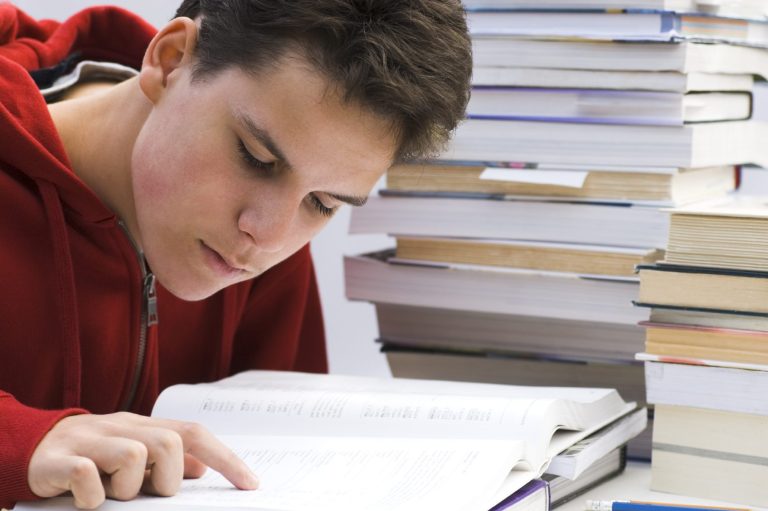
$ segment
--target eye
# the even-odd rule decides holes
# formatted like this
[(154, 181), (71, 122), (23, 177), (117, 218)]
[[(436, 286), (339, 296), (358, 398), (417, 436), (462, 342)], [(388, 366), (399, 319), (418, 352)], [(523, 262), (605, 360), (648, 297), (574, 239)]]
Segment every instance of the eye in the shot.
[(324, 216), (329, 217), (333, 216), (337, 209), (336, 207), (330, 208), (324, 205), (322, 201), (313, 193), (308, 196), (312, 205), (320, 214)]
[(263, 171), (273, 171), (275, 167), (275, 162), (265, 162), (255, 157), (247, 148), (242, 140), (238, 138), (238, 151), (242, 160), (250, 167), (256, 170)]

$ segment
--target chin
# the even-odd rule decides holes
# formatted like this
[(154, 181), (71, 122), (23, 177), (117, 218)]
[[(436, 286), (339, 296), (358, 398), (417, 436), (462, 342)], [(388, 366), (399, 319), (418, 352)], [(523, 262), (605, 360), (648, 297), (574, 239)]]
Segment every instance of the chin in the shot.
[(158, 280), (166, 290), (181, 300), (193, 302), (194, 301), (201, 301), (213, 295), (225, 287), (224, 285), (212, 286), (201, 285), (200, 283), (175, 283), (171, 281), (167, 283), (158, 276)]

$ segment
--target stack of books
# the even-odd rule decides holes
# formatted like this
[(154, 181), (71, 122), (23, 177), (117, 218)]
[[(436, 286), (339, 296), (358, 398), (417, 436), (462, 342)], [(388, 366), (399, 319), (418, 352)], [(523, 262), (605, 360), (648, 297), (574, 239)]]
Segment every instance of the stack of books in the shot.
[[(768, 140), (768, 127), (750, 119), (753, 76), (768, 76), (768, 32), (760, 21), (726, 18), (717, 14), (761, 16), (768, 2), (730, 2), (722, 13), (697, 14), (695, 2), (663, 2), (472, 0), (466, 2), (474, 52), (473, 91), (466, 120), (437, 160), (395, 166), (388, 172), (386, 188), (352, 216), (351, 233), (388, 233), (396, 238), (396, 250), (345, 258), (347, 298), (372, 302), (377, 308), (381, 344), (395, 376), (521, 384), (617, 387), (624, 397), (642, 402), (645, 398), (643, 366), (634, 357), (643, 347), (644, 332), (636, 323), (649, 320), (648, 309), (632, 307), (639, 289), (634, 266), (653, 264), (663, 257), (669, 229), (669, 214), (662, 209), (724, 197), (738, 186), (739, 164), (768, 162), (763, 140)], [(629, 447), (632, 456), (651, 456), (648, 436)], [(681, 12), (654, 12), (647, 9), (677, 9)]]
[(638, 304), (652, 308), (647, 328), (646, 351), (637, 357), (646, 361), (647, 398), (656, 407), (653, 430), (652, 489), (768, 507), (768, 444), (765, 440), (768, 421), (768, 197), (735, 200), (678, 209), (672, 212), (669, 246), (666, 259), (658, 264), (640, 267), (641, 286)]

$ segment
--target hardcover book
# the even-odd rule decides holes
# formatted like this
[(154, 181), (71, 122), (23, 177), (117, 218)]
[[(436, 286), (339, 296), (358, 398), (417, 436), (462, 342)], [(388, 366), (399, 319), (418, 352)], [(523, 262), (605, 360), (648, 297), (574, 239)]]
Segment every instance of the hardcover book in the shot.
[(514, 161), (585, 165), (623, 165), (692, 168), (753, 163), (768, 167), (764, 142), (768, 137), (768, 124), (753, 120), (704, 123), (673, 126), (608, 125), (504, 120), (468, 119), (461, 124), (444, 152), (437, 159), (456, 162), (477, 161)]
[(344, 259), (346, 294), (349, 299), (385, 303), (481, 312), (509, 314), (631, 325), (648, 318), (647, 310), (633, 306), (632, 301), (637, 293), (638, 281), (628, 277), (582, 276), (578, 274), (499, 269), (492, 267), (469, 266), (429, 265), (392, 261), (390, 251), (358, 256), (348, 256)]
[(768, 487), (765, 483), (768, 478), (768, 444), (764, 440), (768, 424), (768, 416), (683, 406), (658, 405), (655, 411), (651, 479), (651, 490), (763, 507), (768, 506)]
[(659, 71), (655, 72), (638, 71), (604, 70), (595, 69), (590, 70), (552, 68), (485, 66), (475, 66), (473, 70), (472, 84), (484, 86), (549, 87), (557, 87), (599, 89), (666, 91), (684, 93), (693, 92), (730, 91), (752, 92), (754, 81), (753, 75), (700, 72)]
[(548, 242), (625, 247), (662, 248), (666, 245), (669, 221), (669, 215), (658, 207), (620, 203), (572, 203), (562, 200), (516, 200), (464, 198), (428, 194), (421, 197), (416, 194), (402, 194), (398, 196), (370, 197), (365, 207), (355, 209), (351, 214), (350, 234), (386, 233), (393, 235), (481, 238), (516, 241)]
[(493, 86), (474, 86), (467, 109), (467, 117), (471, 119), (543, 121), (548, 122), (569, 122), (587, 124), (618, 124), (676, 126), (688, 123), (749, 119), (752, 111), (752, 97), (750, 93), (732, 92), (707, 92), (688, 94), (670, 92), (551, 88), (521, 88)]
[(669, 357), (640, 352), (636, 358), (645, 361), (645, 378), (647, 390), (647, 401), (652, 404), (661, 404), (692, 407), (768, 416), (768, 402), (765, 398), (768, 393), (768, 365), (710, 360), (691, 357)]
[(653, 11), (646, 9), (637, 9), (592, 11), (556, 10), (517, 10), (469, 11), (467, 17), (470, 33), (474, 35), (507, 35), (544, 38), (549, 37), (565, 37), (591, 39), (642, 41), (661, 41), (670, 42), (683, 41), (722, 42), (763, 47), (768, 44), (768, 23), (765, 18), (753, 20), (694, 13), (683, 13), (667, 11)]
[(407, 347), (536, 355), (546, 353), (572, 358), (623, 360), (632, 360), (637, 352), (643, 350), (644, 330), (635, 324), (621, 324), (509, 314), (380, 303), (375, 303), (380, 337), (400, 346)]
[(646, 329), (645, 351), (650, 354), (673, 358), (677, 357), (706, 359), (730, 362), (764, 364), (768, 365), (768, 331), (764, 331), (702, 326), (658, 323), (650, 322), (640, 322)]
[(638, 266), (641, 286), (638, 300), (640, 304), (655, 306), (669, 306), (701, 310), (729, 311), (768, 315), (768, 273), (729, 269), (657, 264)]
[(662, 259), (665, 251), (658, 249), (629, 248), (561, 243), (541, 243), (482, 239), (418, 237), (401, 236), (396, 238), (396, 258), (403, 259), (464, 264), (495, 266), (502, 267), (599, 275), (634, 276), (636, 265), (653, 263)]
[(568, 69), (618, 71), (649, 71), (658, 72), (750, 74), (768, 78), (768, 53), (763, 49), (728, 44), (641, 42), (630, 43), (618, 41), (535, 40), (508, 36), (475, 36), (472, 41), (474, 65), (482, 67), (526, 67), (550, 69)]

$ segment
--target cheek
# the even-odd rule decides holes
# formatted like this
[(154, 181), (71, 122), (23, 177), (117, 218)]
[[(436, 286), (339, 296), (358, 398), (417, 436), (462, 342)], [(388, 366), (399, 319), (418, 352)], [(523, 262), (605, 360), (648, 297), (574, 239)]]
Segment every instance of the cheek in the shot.
[(173, 168), (169, 165), (179, 157), (175, 150), (177, 146), (171, 145), (165, 139), (168, 130), (160, 130), (155, 128), (154, 123), (148, 122), (138, 136), (133, 150), (131, 166), (133, 187), (137, 202), (141, 199), (149, 201), (160, 198), (168, 192), (171, 186), (170, 181)]
[(155, 134), (149, 132), (137, 140), (132, 157), (132, 184), (138, 216), (149, 210), (158, 214), (179, 213), (178, 208), (188, 203), (190, 207), (202, 199), (190, 195), (196, 190), (211, 189), (213, 185), (203, 182), (206, 177), (206, 165), (196, 153), (192, 153), (183, 142), (167, 140), (165, 133)]

